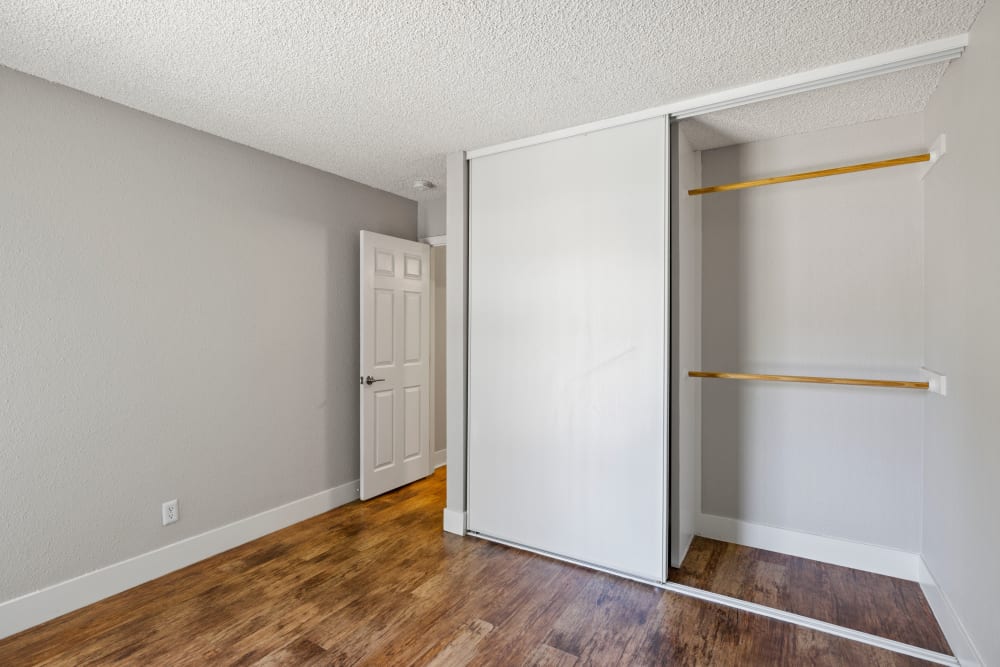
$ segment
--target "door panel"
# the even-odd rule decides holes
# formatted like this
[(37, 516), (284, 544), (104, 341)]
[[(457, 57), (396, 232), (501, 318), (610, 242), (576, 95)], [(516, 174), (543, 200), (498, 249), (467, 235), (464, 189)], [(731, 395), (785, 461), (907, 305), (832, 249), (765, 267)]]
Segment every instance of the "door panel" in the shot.
[(404, 460), (409, 460), (421, 454), (421, 424), (424, 418), (421, 412), (422, 406), (426, 403), (423, 399), (421, 386), (406, 387), (403, 392), (405, 425), (404, 430), (404, 441), (403, 454)]
[(394, 435), (395, 431), (394, 416), (394, 390), (377, 390), (373, 392), (375, 436), (375, 447), (374, 470), (381, 470), (387, 466), (391, 466), (394, 461)]
[(667, 141), (665, 120), (661, 118), (471, 160), (469, 202), (469, 526), (472, 531), (648, 579), (666, 579), (666, 253)]
[(376, 289), (374, 291), (375, 308), (374, 319), (374, 345), (375, 349), (374, 368), (384, 368), (393, 366), (394, 354), (394, 293), (392, 289)]
[[(361, 499), (367, 499), (421, 478), (430, 473), (428, 384), (429, 380), (429, 287), (428, 271), (429, 247), (423, 244), (363, 231), (361, 238)], [(365, 379), (370, 376), (373, 381), (370, 385)]]
[(427, 323), (423, 321), (423, 295), (419, 292), (405, 291), (404, 296), (404, 329), (405, 333), (404, 346), (404, 362), (408, 364), (419, 364), (422, 360), (421, 356), (423, 351), (422, 331)]

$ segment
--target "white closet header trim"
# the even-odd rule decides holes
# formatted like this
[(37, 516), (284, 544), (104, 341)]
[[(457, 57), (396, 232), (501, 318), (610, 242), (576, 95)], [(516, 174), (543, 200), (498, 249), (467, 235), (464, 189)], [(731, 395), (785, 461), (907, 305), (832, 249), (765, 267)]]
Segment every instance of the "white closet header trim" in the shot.
[(969, 42), (968, 33), (957, 35), (790, 75), (712, 93), (620, 116), (491, 146), (468, 151), (467, 160), (627, 124), (659, 116), (669, 116), (673, 118), (687, 118), (747, 104), (836, 85), (920, 66), (949, 61), (960, 57)]

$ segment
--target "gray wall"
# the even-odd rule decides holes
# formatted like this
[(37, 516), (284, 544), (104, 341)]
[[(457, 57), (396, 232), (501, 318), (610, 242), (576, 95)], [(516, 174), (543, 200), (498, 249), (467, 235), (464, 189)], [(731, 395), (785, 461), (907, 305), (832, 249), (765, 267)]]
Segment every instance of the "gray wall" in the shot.
[(434, 200), (422, 201), (418, 203), (418, 238), (423, 239), (446, 234), (446, 198), (442, 196)]
[[(417, 234), (415, 203), (0, 67), (0, 523), (0, 600), (5, 600), (358, 478), (358, 231), (363, 228), (411, 239)], [(181, 521), (167, 528), (160, 526), (161, 501), (179, 498)]]
[(972, 28), (970, 45), (964, 57), (950, 65), (924, 114), (927, 146), (941, 133), (947, 134), (948, 152), (924, 179), (926, 215), (925, 344), (927, 366), (948, 376), (948, 396), (929, 395), (925, 414), (926, 444), (925, 448), (923, 550), (925, 562), (962, 621), (987, 665), (1000, 665), (1000, 573), (996, 563), (1000, 545), (1000, 390), (995, 379), (1000, 366), (1000, 259), (1000, 198), (997, 193), (1000, 182), (1000, 139), (998, 67), (1000, 60), (1000, 5), (989, 2)]
[(702, 197), (689, 197), (686, 191), (702, 183), (701, 153), (693, 150), (680, 123), (672, 127), (671, 141), (676, 148), (672, 150), (671, 241), (671, 417), (670, 505), (671, 513), (670, 556), (672, 565), (679, 567), (695, 533), (697, 516), (701, 513), (702, 458), (701, 403), (702, 383), (687, 378), (687, 371), (701, 369), (702, 365)]
[[(922, 318), (923, 208), (918, 166), (910, 166), (703, 196), (703, 363), (705, 370), (918, 379), (923, 355)], [(901, 390), (703, 380), (703, 512), (709, 514), (917, 552), (920, 547), (923, 392)], [(910, 116), (703, 152), (703, 183), (709, 185), (909, 154), (924, 147), (922, 118)]]

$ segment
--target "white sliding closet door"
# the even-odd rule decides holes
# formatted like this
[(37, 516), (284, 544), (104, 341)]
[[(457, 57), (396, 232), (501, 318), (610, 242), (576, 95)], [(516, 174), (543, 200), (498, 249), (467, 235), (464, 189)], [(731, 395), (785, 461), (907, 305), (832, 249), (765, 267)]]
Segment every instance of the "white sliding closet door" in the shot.
[(648, 579), (666, 580), (666, 335), (665, 331), (667, 154), (666, 120), (659, 118), (471, 160), (469, 168), (469, 529), (476, 533)]

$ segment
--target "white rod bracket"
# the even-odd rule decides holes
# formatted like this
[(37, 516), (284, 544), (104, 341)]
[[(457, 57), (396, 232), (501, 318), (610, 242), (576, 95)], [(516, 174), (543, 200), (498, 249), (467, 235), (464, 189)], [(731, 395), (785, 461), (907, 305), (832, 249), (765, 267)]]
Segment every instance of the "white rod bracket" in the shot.
[(944, 396), (947, 396), (947, 377), (944, 375), (923, 367), (922, 366), (921, 371), (922, 376), (929, 383), (928, 391)]
[(940, 134), (934, 142), (929, 150), (930, 156), (930, 160), (923, 167), (920, 177), (922, 180), (934, 166), (946, 153), (946, 134)]

